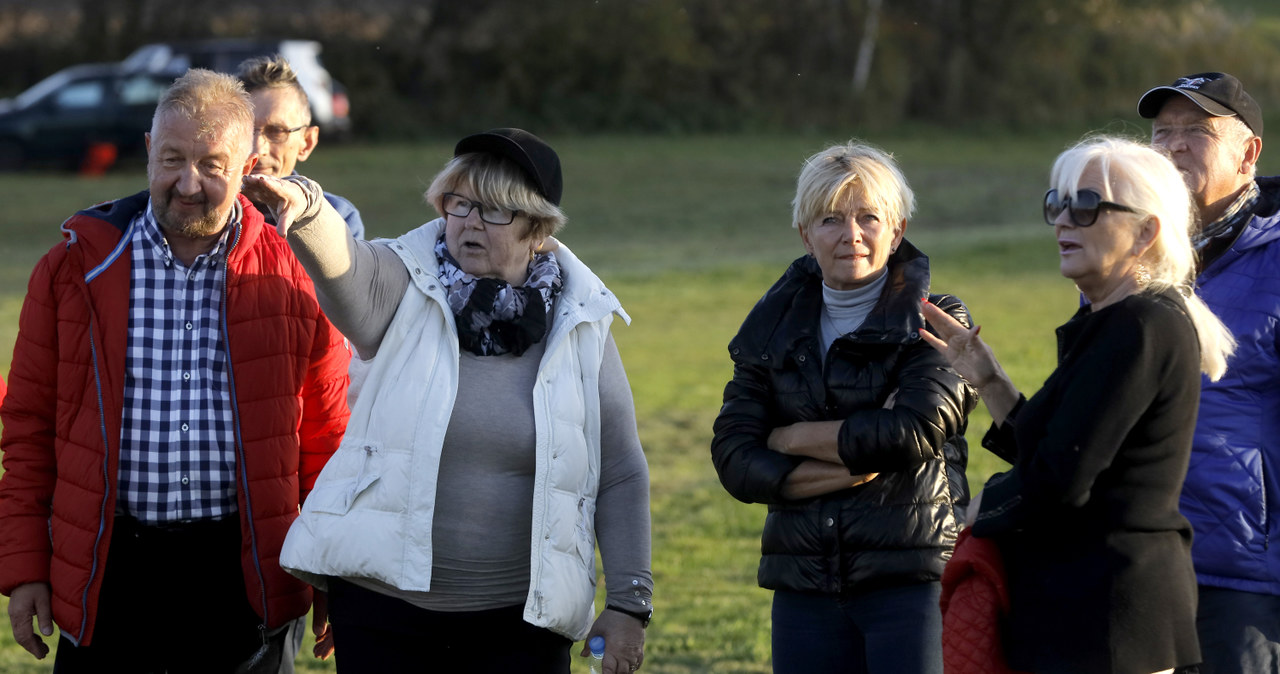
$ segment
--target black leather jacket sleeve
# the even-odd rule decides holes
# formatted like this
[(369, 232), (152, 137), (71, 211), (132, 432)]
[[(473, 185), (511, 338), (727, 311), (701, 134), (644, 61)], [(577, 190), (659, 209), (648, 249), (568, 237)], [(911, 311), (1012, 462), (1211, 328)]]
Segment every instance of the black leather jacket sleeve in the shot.
[(711, 450), (714, 465), (725, 489), (734, 497), (746, 503), (777, 503), (782, 501), (782, 487), (788, 475), (800, 462), (799, 458), (787, 456), (766, 447), (768, 434), (781, 423), (773, 412), (773, 392), (767, 370), (761, 366), (735, 363), (733, 379), (726, 386), (723, 405), (714, 424), (714, 435)]
[[(928, 460), (941, 459), (944, 443), (950, 438), (963, 432), (969, 412), (976, 406), (977, 396), (972, 387), (947, 364), (943, 356), (921, 339), (904, 350), (896, 379), (897, 387), (885, 409), (857, 410), (846, 417), (839, 433), (838, 446), (839, 455), (852, 474), (874, 473), (908, 470)], [(951, 298), (953, 307), (942, 307), (967, 325), (967, 315), (959, 301)]]

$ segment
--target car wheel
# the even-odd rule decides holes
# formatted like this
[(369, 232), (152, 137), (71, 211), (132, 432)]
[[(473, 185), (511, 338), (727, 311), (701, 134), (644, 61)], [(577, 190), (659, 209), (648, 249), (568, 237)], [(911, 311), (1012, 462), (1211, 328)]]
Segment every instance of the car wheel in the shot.
[(11, 139), (0, 139), (0, 171), (14, 171), (21, 168), (25, 159), (25, 153), (23, 147), (18, 141)]

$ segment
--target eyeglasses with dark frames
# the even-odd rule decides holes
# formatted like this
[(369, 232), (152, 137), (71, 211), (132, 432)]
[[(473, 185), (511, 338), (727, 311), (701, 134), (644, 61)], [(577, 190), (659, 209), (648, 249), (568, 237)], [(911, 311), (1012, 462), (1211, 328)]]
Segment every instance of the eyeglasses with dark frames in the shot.
[(1139, 213), (1136, 209), (1109, 201), (1104, 201), (1097, 191), (1090, 189), (1078, 190), (1074, 198), (1070, 196), (1059, 197), (1058, 189), (1050, 189), (1045, 194), (1043, 210), (1044, 221), (1052, 227), (1063, 211), (1068, 211), (1072, 224), (1079, 227), (1089, 227), (1096, 222), (1101, 210), (1107, 209), (1131, 213)]
[(457, 194), (449, 192), (442, 195), (443, 209), (446, 214), (461, 218), (467, 218), (472, 211), (478, 209), (480, 218), (483, 222), (493, 225), (510, 225), (521, 211), (484, 204)]
[(255, 128), (255, 134), (263, 136), (272, 143), (281, 143), (286, 141), (291, 134), (307, 128), (310, 124), (304, 124), (293, 128), (288, 128), (276, 125), (270, 125)]

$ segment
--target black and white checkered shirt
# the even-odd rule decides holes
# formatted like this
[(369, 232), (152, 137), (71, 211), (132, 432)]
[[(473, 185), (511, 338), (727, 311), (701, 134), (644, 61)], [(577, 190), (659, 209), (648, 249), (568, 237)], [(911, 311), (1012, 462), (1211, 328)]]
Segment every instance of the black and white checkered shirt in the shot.
[(229, 233), (239, 225), (242, 210), (236, 202), (230, 226), (211, 252), (197, 258), (189, 268), (174, 257), (155, 219), (151, 205), (131, 223), (132, 271), (119, 477), (118, 509), (146, 524), (217, 518), (236, 512), (235, 441), (228, 375), (229, 363), (220, 328), (221, 307), (225, 296), (225, 261)]

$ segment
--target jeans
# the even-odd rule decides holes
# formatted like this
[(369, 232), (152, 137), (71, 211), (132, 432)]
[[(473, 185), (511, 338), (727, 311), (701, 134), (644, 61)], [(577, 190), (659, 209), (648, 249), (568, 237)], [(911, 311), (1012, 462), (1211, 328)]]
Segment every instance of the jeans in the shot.
[(883, 589), (848, 597), (775, 591), (772, 610), (773, 670), (775, 674), (943, 674), (941, 646), (942, 618), (939, 606), (941, 583), (933, 582)]
[(1280, 596), (1253, 593), (1200, 585), (1199, 590), (1199, 605), (1197, 617), (1197, 628), (1204, 662), (1201, 668), (1202, 674), (1280, 674)]

